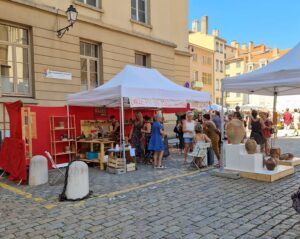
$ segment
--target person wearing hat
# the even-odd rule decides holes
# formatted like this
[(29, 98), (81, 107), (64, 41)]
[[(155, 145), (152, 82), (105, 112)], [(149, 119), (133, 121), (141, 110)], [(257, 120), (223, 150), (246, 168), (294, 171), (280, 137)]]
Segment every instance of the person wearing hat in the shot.
[(184, 150), (184, 164), (188, 163), (187, 162), (187, 156), (190, 150), (192, 150), (193, 146), (193, 139), (195, 132), (195, 122), (193, 119), (193, 112), (190, 111), (186, 113), (186, 119), (187, 120), (183, 121), (183, 131), (184, 145), (185, 143)]
[(162, 166), (162, 161), (164, 150), (164, 145), (163, 141), (164, 131), (162, 123), (162, 116), (161, 114), (157, 114), (154, 118), (154, 122), (152, 126), (152, 130), (150, 139), (148, 147), (148, 151), (149, 150), (154, 152), (153, 157), (153, 164), (154, 168), (161, 169), (165, 168), (166, 167)]

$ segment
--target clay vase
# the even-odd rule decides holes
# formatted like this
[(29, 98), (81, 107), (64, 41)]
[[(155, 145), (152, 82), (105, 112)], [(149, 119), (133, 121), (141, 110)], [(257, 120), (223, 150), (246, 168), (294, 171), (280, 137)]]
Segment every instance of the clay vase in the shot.
[(271, 148), (270, 151), (270, 156), (274, 158), (279, 158), (281, 154), (281, 149), (279, 148)]
[(287, 153), (280, 155), (279, 159), (282, 160), (292, 160), (294, 157), (294, 155), (290, 153)]
[(245, 148), (248, 154), (255, 154), (257, 149), (257, 145), (256, 141), (252, 139), (248, 139), (245, 144)]
[(267, 170), (272, 171), (274, 170), (277, 165), (277, 162), (275, 158), (271, 157), (266, 160), (264, 160), (264, 165), (266, 166)]
[(228, 123), (226, 129), (227, 136), (231, 143), (234, 144), (240, 144), (242, 141), (244, 137), (246, 132), (244, 127), (243, 122), (237, 119), (233, 119), (229, 122)]

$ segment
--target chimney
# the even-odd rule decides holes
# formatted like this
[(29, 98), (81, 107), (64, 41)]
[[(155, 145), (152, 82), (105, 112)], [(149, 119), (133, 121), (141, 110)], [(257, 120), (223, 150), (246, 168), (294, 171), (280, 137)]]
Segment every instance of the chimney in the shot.
[(245, 51), (247, 50), (247, 45), (246, 44), (242, 44), (242, 50), (246, 50)]
[(192, 21), (192, 32), (196, 32), (194, 33), (199, 32), (199, 21), (200, 20), (196, 19)]
[(235, 47), (236, 43), (236, 41), (234, 40), (232, 41), (231, 42), (231, 47)]
[(219, 30), (218, 29), (214, 29), (212, 32), (212, 35), (218, 37), (219, 37)]
[(254, 49), (254, 45), (253, 41), (250, 41), (249, 44), (249, 51), (252, 51)]
[(202, 16), (201, 23), (201, 32), (204, 34), (208, 34), (208, 16)]
[(279, 54), (279, 49), (277, 48), (273, 48), (272, 51), (272, 55), (273, 57), (277, 57)]

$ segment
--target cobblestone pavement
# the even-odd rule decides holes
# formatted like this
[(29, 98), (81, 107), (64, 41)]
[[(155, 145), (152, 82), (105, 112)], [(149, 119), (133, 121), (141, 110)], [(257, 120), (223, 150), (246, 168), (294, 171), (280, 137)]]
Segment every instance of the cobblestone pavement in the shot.
[[(272, 183), (257, 182), (253, 180), (241, 179), (236, 180), (211, 176), (209, 171), (197, 172), (188, 170), (181, 165), (181, 160), (175, 158), (167, 161), (168, 169), (161, 171), (155, 171), (148, 167), (140, 167), (138, 171), (124, 175), (110, 175), (91, 169), (91, 187), (94, 192), (94, 196), (86, 201), (58, 203), (57, 196), (61, 189), (62, 184), (52, 187), (45, 185), (41, 187), (17, 186), (8, 182), (4, 179), (0, 180), (0, 238), (171, 238), (288, 238), (300, 238), (300, 216), (292, 209), (290, 196), (300, 185), (300, 166), (293, 175)], [(300, 138), (281, 138), (276, 143), (286, 152), (291, 152), (300, 157)]]

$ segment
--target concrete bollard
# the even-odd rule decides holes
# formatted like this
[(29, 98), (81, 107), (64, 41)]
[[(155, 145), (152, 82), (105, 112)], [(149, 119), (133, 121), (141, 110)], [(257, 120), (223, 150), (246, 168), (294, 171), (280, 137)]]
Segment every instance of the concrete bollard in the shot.
[(29, 185), (31, 186), (35, 186), (47, 183), (48, 181), (48, 165), (46, 157), (39, 155), (32, 157), (31, 161), (30, 159), (29, 178)]
[(69, 200), (73, 200), (80, 199), (86, 197), (89, 193), (89, 184), (88, 167), (86, 163), (79, 161), (77, 161), (72, 163), (69, 167), (68, 176), (68, 181), (65, 194), (67, 199)]

